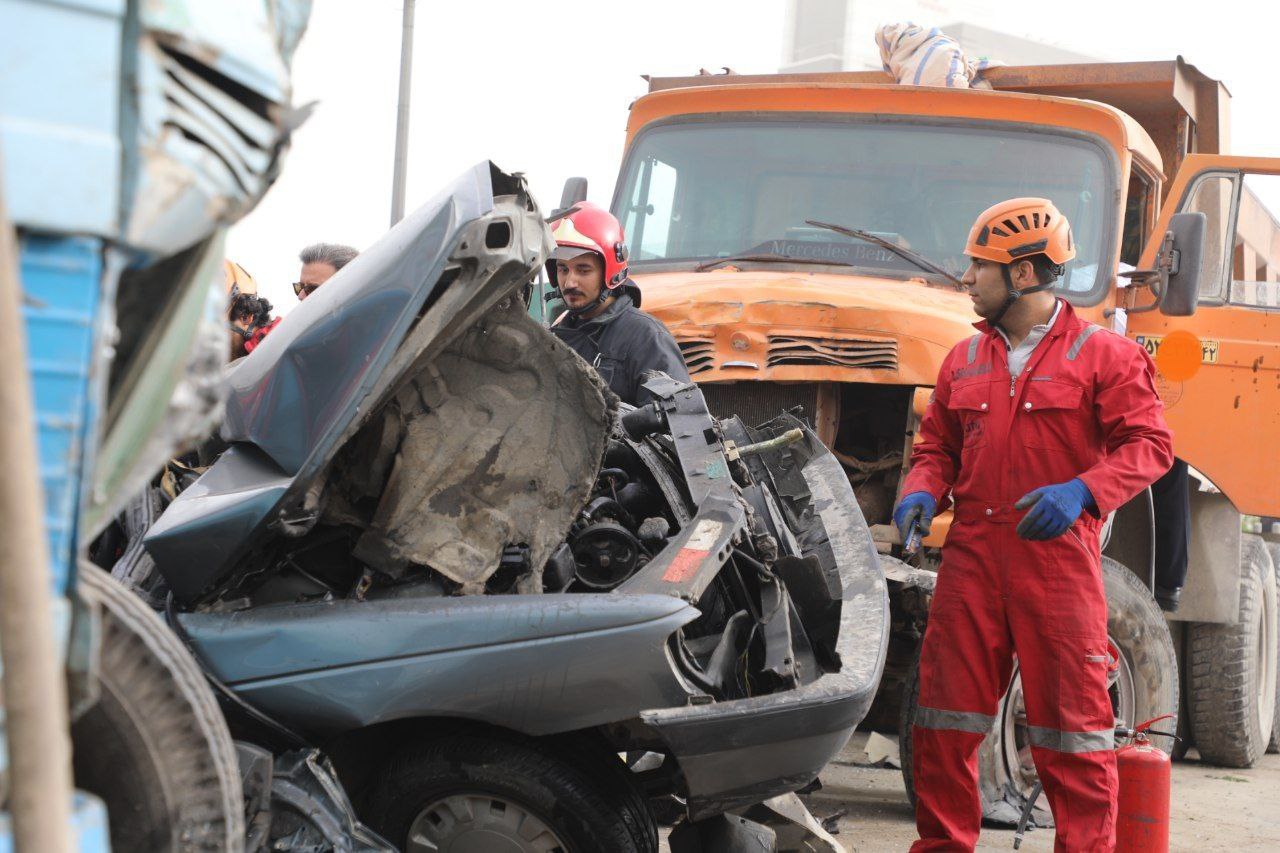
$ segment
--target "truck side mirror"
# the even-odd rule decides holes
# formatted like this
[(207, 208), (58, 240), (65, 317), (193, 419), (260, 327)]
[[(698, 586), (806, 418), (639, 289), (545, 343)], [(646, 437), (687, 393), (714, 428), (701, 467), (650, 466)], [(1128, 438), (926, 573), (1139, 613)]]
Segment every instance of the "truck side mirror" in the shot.
[(1156, 260), (1156, 269), (1160, 272), (1161, 284), (1159, 307), (1162, 313), (1169, 316), (1191, 316), (1197, 308), (1207, 221), (1206, 214), (1199, 212), (1186, 212), (1173, 215)]
[(578, 203), (586, 200), (588, 191), (588, 181), (586, 177), (570, 177), (565, 182), (559, 207), (560, 210), (565, 210)]

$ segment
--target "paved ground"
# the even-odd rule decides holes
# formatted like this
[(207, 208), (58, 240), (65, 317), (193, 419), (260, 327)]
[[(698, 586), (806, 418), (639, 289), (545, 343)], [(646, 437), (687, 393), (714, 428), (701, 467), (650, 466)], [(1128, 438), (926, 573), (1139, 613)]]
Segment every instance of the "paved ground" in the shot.
[[(1175, 851), (1254, 851), (1280, 850), (1280, 755), (1268, 755), (1251, 770), (1229, 770), (1206, 766), (1193, 759), (1175, 763), (1173, 772), (1171, 849)], [(821, 820), (843, 809), (849, 810), (839, 821), (838, 839), (849, 853), (905, 852), (915, 837), (912, 811), (903, 788), (899, 769), (858, 766), (853, 759), (863, 751), (858, 739), (820, 775), (824, 789), (806, 798), (813, 813)], [(979, 850), (1012, 850), (1013, 830), (984, 829), (979, 844)], [(1022, 851), (1052, 851), (1053, 837), (1050, 829), (1030, 832), (1022, 845)]]

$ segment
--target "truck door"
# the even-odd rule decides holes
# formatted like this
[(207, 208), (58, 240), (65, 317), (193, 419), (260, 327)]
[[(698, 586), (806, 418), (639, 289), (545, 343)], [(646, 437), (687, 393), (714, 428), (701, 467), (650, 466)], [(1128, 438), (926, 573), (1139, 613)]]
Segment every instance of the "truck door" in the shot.
[[(1129, 315), (1127, 334), (1151, 352), (1160, 370), (1158, 387), (1175, 440), (1175, 453), (1212, 480), (1243, 514), (1280, 516), (1280, 218), (1275, 211), (1280, 212), (1280, 160), (1197, 154), (1187, 157), (1174, 180), (1155, 232), (1142, 254), (1140, 268), (1150, 269), (1172, 213), (1196, 211), (1206, 214), (1207, 226), (1197, 311), (1190, 317), (1169, 317), (1157, 311)], [(1190, 333), (1199, 343), (1201, 359), (1171, 358), (1177, 346), (1187, 353)], [(1173, 343), (1162, 360), (1159, 350), (1167, 340)]]

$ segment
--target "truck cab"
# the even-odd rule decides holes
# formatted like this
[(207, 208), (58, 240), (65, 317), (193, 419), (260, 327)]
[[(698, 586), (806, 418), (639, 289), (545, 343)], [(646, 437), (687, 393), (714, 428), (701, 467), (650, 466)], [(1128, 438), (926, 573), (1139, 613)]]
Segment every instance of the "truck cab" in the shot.
[[(1058, 291), (1086, 319), (1132, 337), (1153, 354), (1177, 456), (1191, 466), (1191, 566), (1182, 606), (1167, 622), (1150, 598), (1156, 539), (1152, 498), (1146, 492), (1114, 516), (1106, 549), (1114, 635), (1123, 659), (1112, 695), (1118, 717), (1131, 722), (1182, 708), (1205, 729), (1198, 740), (1203, 758), (1238, 767), (1252, 762), (1271, 736), (1276, 706), (1276, 597), (1273, 561), (1241, 532), (1241, 515), (1280, 515), (1280, 449), (1255, 437), (1276, 434), (1280, 397), (1280, 332), (1275, 285), (1255, 281), (1272, 219), (1245, 184), (1247, 174), (1280, 174), (1280, 162), (1226, 156), (1229, 95), (1224, 86), (1181, 61), (999, 68), (988, 71), (985, 91), (900, 86), (882, 72), (652, 78), (649, 93), (632, 104), (624, 157), (612, 205), (629, 238), (632, 276), (643, 291), (643, 307), (667, 324), (712, 409), (758, 423), (797, 405), (843, 464), (892, 582), (896, 632), (878, 702), (882, 727), (910, 712), (911, 670), (949, 520), (935, 522), (922, 566), (905, 565), (890, 518), (924, 406), (946, 353), (974, 333), (972, 302), (955, 280), (964, 271), (964, 237), (977, 214), (995, 201), (1018, 196), (1046, 196), (1071, 220), (1078, 247)], [(1025, 796), (1035, 775), (1020, 727), (1017, 676), (984, 757), (984, 804), (994, 820), (1007, 790)], [(1205, 671), (1224, 669), (1211, 650), (1241, 644), (1245, 677), (1189, 677), (1185, 702), (1179, 701), (1179, 660), (1200, 660)], [(1187, 259), (1194, 292), (1174, 311), (1155, 274), (1125, 277), (1124, 272), (1169, 267), (1175, 251)], [(1176, 212), (1203, 213), (1204, 245), (1174, 247), (1165, 239)], [(1232, 722), (1211, 711), (1237, 698), (1249, 709)], [(1136, 619), (1143, 639), (1117, 640)], [(1190, 340), (1201, 358), (1174, 357)], [(836, 232), (824, 224), (856, 229), (876, 239)]]

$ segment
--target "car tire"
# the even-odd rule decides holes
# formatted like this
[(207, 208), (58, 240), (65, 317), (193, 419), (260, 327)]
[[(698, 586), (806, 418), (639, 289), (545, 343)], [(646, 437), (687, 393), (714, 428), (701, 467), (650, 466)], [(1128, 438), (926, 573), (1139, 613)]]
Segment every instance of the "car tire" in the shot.
[(241, 782), (236, 754), (225, 720), (197, 662), (164, 622), (137, 597), (99, 568), (83, 563), (79, 571), (80, 595), (102, 612), (98, 700), (72, 724), (73, 760), (76, 786), (100, 797), (107, 807), (112, 849), (132, 851), (240, 851), (245, 841)]
[(1200, 757), (1209, 764), (1243, 769), (1252, 766), (1267, 748), (1275, 718), (1277, 650), (1277, 597), (1275, 571), (1261, 537), (1245, 534), (1241, 543), (1240, 619), (1232, 624), (1196, 623), (1189, 626), (1188, 672), (1189, 711)]
[[(1128, 569), (1109, 557), (1102, 557), (1102, 572), (1108, 607), (1108, 634), (1122, 654), (1121, 669), (1113, 689), (1114, 700), (1129, 725), (1164, 714), (1177, 715), (1179, 693), (1176, 656), (1166, 621), (1149, 589)], [(996, 729), (986, 737), (979, 751), (979, 785), (985, 822), (996, 825), (1015, 825), (1035, 778), (1011, 765), (1018, 754), (1017, 727), (1007, 718), (1017, 710), (1016, 696), (1020, 685), (1016, 669), (1010, 692), (1000, 699)], [(904, 781), (913, 805), (915, 800), (910, 763), (912, 751), (910, 733), (918, 699), (918, 661), (913, 667), (903, 696), (900, 737)], [(1033, 814), (1037, 826), (1053, 825), (1049, 811), (1037, 807)], [(1173, 748), (1171, 739), (1155, 739), (1166, 752)], [(1006, 745), (1006, 732), (1014, 730), (1015, 742)]]
[(467, 833), (495, 833), (514, 845), (520, 841), (502, 835), (513, 821), (548, 842), (551, 834), (566, 851), (610, 850), (619, 853), (648, 853), (657, 849), (657, 826), (645, 800), (618, 755), (590, 741), (566, 736), (543, 740), (526, 739), (509, 733), (462, 733), (426, 741), (406, 749), (391, 760), (365, 799), (364, 819), (393, 844), (405, 850), (435, 849), (413, 839), (423, 833), (442, 849), (467, 840)]
[[(1272, 754), (1280, 753), (1280, 652), (1277, 652), (1277, 675), (1276, 708), (1273, 717), (1272, 732), (1265, 752)], [(1271, 558), (1276, 579), (1278, 596), (1280, 593), (1280, 543), (1267, 541), (1266, 546), (1268, 554)], [(1280, 606), (1280, 598), (1278, 598), (1278, 606)]]

